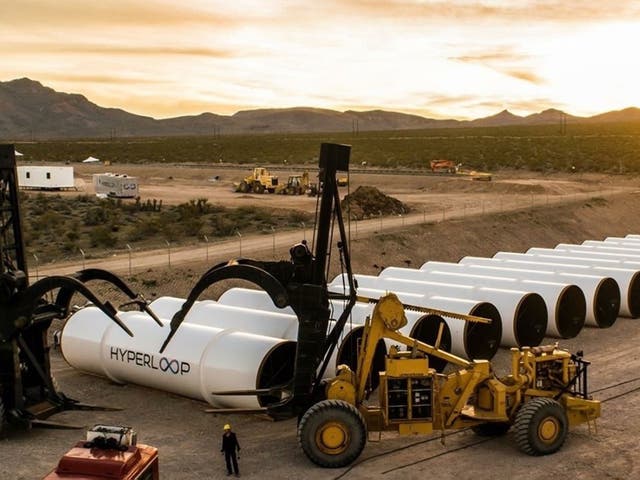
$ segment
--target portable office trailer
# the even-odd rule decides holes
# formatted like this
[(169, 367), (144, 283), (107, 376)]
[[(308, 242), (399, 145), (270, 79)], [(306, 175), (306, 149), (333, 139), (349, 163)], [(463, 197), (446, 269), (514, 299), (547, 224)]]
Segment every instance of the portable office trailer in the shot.
[(27, 189), (66, 189), (75, 187), (74, 180), (74, 172), (73, 167), (69, 166), (17, 166), (18, 178), (18, 184), (20, 188)]
[(135, 177), (131, 177), (124, 174), (102, 173), (102, 174), (93, 174), (93, 183), (95, 191), (97, 195), (106, 195), (110, 197), (127, 198), (133, 198), (139, 196), (138, 179)]

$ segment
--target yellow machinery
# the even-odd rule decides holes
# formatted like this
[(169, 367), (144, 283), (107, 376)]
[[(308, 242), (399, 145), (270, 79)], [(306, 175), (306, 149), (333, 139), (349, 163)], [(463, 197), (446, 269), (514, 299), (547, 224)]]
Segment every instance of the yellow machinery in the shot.
[[(542, 455), (556, 452), (563, 444), (570, 426), (593, 421), (600, 416), (600, 402), (589, 399), (586, 387), (587, 362), (553, 345), (544, 347), (511, 349), (511, 373), (503, 378), (496, 377), (488, 360), (467, 361), (434, 347), (402, 335), (398, 331), (406, 322), (404, 307), (394, 294), (387, 294), (378, 301), (371, 317), (366, 323), (361, 345), (357, 370), (353, 372), (345, 364), (339, 367), (337, 376), (327, 383), (326, 399), (312, 405), (301, 418), (298, 428), (298, 441), (307, 456), (315, 463), (324, 467), (342, 467), (354, 461), (363, 450), (369, 431), (396, 431), (402, 434), (428, 434), (434, 431), (470, 427), (480, 435), (500, 435), (513, 427), (517, 446), (528, 455)], [(393, 345), (387, 355), (385, 371), (380, 372), (379, 401), (376, 407), (364, 403), (368, 395), (366, 378), (370, 375), (376, 344), (384, 337), (407, 347), (406, 352)], [(457, 368), (453, 373), (441, 374), (429, 367), (428, 355), (444, 359)]]
[(305, 194), (310, 196), (314, 196), (318, 194), (318, 190), (317, 185), (311, 182), (309, 177), (309, 173), (306, 171), (299, 175), (290, 175), (287, 180), (286, 184), (281, 185), (276, 188), (276, 193), (287, 195), (301, 195)]
[(264, 167), (257, 167), (253, 169), (252, 174), (244, 178), (239, 184), (235, 184), (235, 191), (242, 193), (252, 193), (261, 194), (265, 192), (274, 193), (278, 185), (278, 177), (273, 175)]

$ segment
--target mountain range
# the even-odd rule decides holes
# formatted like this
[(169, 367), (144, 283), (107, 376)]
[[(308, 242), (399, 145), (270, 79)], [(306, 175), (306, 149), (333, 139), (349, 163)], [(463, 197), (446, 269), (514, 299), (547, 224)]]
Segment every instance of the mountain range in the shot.
[(372, 131), (442, 128), (557, 124), (563, 123), (580, 123), (638, 121), (640, 117), (640, 109), (633, 107), (589, 117), (572, 116), (556, 109), (549, 109), (527, 116), (517, 116), (505, 109), (495, 115), (468, 121), (426, 118), (421, 116), (381, 110), (340, 112), (335, 110), (302, 107), (274, 109), (261, 109), (240, 111), (232, 115), (219, 115), (211, 113), (162, 119), (133, 114), (121, 109), (100, 107), (82, 95), (59, 92), (28, 78), (0, 82), (0, 140), (55, 139), (65, 138), (198, 135), (269, 133), (294, 133)]

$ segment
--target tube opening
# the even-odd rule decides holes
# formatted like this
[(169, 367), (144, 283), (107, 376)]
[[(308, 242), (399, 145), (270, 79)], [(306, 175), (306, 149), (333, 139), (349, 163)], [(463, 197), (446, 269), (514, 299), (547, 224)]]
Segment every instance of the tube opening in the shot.
[[(257, 372), (256, 388), (260, 389), (265, 388), (269, 388), (287, 383), (293, 378), (296, 349), (296, 342), (292, 341), (283, 341), (272, 348), (265, 356)], [(282, 400), (280, 396), (264, 394), (256, 397), (261, 408)]]
[(567, 339), (576, 337), (584, 326), (586, 317), (586, 300), (584, 294), (580, 288), (575, 285), (570, 285), (561, 292), (556, 308), (556, 327), (561, 338)]
[(627, 300), (630, 312), (632, 318), (636, 318), (640, 316), (640, 272), (635, 274), (634, 274), (632, 278), (629, 283), (627, 294)]
[(532, 293), (524, 296), (517, 306), (514, 321), (514, 333), (518, 346), (528, 346), (533, 347), (541, 344), (546, 332), (548, 320), (548, 313), (545, 301), (538, 293)]
[[(358, 364), (358, 353), (364, 331), (364, 327), (360, 326), (351, 330), (345, 337), (339, 348), (337, 356), (336, 365), (346, 364), (352, 371), (356, 371)], [(384, 340), (379, 340), (376, 346), (375, 352), (373, 357), (370, 375), (367, 381), (367, 388), (371, 391), (375, 390), (379, 384), (379, 372), (385, 370), (385, 360), (387, 352), (386, 346)]]
[(603, 280), (594, 293), (594, 308), (595, 320), (599, 328), (607, 328), (612, 326), (615, 322), (618, 316), (620, 307), (620, 290), (616, 281), (608, 277)]
[(492, 320), (490, 324), (466, 322), (464, 330), (464, 347), (469, 359), (483, 359), (487, 360), (492, 359), (497, 352), (499, 347), (502, 334), (502, 321), (498, 310), (492, 303), (484, 302), (476, 305), (469, 314), (485, 318)]
[[(440, 342), (440, 349), (450, 353), (452, 344), (451, 332), (446, 322), (441, 316), (433, 314), (429, 314), (420, 318), (415, 324), (411, 331), (410, 336), (415, 339), (424, 343), (434, 346), (437, 340), (439, 329), (442, 324), (442, 334)], [(443, 371), (448, 362), (438, 357), (428, 355), (429, 361), (429, 366), (439, 372)], [(408, 350), (412, 350), (409, 346)]]

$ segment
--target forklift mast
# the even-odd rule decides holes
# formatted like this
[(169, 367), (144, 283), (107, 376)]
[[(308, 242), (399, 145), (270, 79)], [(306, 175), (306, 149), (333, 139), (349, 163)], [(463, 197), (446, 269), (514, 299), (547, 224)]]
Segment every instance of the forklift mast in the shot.
[(25, 289), (28, 285), (28, 275), (21, 226), (17, 177), (16, 172), (15, 151), (13, 145), (0, 145), (0, 279), (0, 298), (5, 298), (13, 289)]
[[(349, 167), (350, 147), (346, 145), (323, 143), (320, 150), (319, 163), (319, 178), (321, 194), (316, 212), (315, 234), (312, 249), (303, 241), (290, 248), (290, 260), (267, 262), (241, 258), (216, 265), (203, 274), (171, 321), (171, 330), (160, 351), (164, 350), (199, 296), (215, 282), (232, 279), (242, 279), (253, 283), (268, 293), (276, 307), (283, 308), (290, 306), (297, 316), (299, 322), (294, 366), (291, 378), (283, 379), (284, 383), (269, 388), (244, 391), (213, 392), (217, 395), (256, 395), (278, 400), (265, 406), (263, 410), (276, 420), (294, 417), (302, 414), (322, 393), (320, 381), (322, 377), (356, 300), (356, 291), (351, 267), (347, 236), (341, 210), (337, 179), (337, 172), (347, 172)], [(337, 247), (349, 284), (348, 295), (341, 295), (328, 292), (327, 278), (331, 256), (331, 243), (336, 225), (339, 237)], [(329, 332), (330, 298), (344, 300), (347, 304)]]

